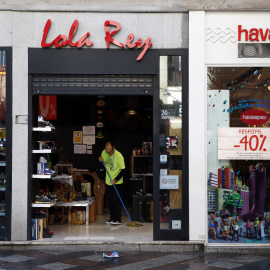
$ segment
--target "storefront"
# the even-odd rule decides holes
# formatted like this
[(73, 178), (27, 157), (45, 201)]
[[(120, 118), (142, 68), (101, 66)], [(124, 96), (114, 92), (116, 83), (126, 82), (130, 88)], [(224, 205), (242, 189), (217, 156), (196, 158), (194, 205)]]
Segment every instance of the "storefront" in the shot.
[[(205, 195), (206, 199), (204, 213), (206, 217), (205, 228), (206, 241), (208, 245), (234, 244), (245, 245), (269, 245), (269, 210), (269, 148), (268, 144), (269, 110), (269, 63), (268, 12), (190, 12), (190, 42), (194, 48), (190, 47), (190, 78), (196, 74), (197, 78), (197, 83), (190, 81), (190, 96), (195, 98), (195, 90), (200, 101), (195, 102), (196, 109), (203, 111), (204, 120), (200, 127), (203, 134), (197, 141), (202, 152), (207, 162), (198, 166), (197, 172), (204, 176), (204, 182), (199, 184)], [(190, 162), (191, 167), (203, 160), (201, 156)], [(195, 45), (199, 40), (203, 46), (198, 50), (194, 52)], [(190, 123), (190, 135), (196, 128)], [(194, 186), (193, 175), (189, 175), (191, 180), (190, 186)], [(197, 93), (198, 84), (202, 91)], [(190, 119), (195, 117), (190, 113)], [(200, 25), (196, 22), (200, 21)]]
[[(106, 214), (106, 195), (102, 197), (102, 182), (98, 182), (98, 196), (95, 192), (95, 174), (98, 166), (98, 158), (104, 148), (106, 140), (114, 140), (117, 148), (124, 156), (126, 165), (124, 191), (121, 196), (132, 221), (148, 224), (151, 240), (189, 240), (188, 155), (188, 78), (187, 74), (188, 54), (186, 41), (187, 13), (165, 14), (135, 14), (81, 13), (18, 13), (15, 18), (21, 22), (11, 36), (11, 29), (6, 29), (7, 43), (21, 39), (21, 29), (26, 29), (24, 41), (13, 44), (13, 79), (12, 104), (13, 118), (17, 120), (13, 123), (12, 182), (11, 232), (7, 240), (32, 240), (32, 222), (39, 219), (45, 211), (47, 218), (46, 230), (56, 228), (53, 236), (44, 240), (74, 240), (69, 233), (73, 223), (69, 212), (76, 211), (76, 223), (83, 226), (77, 240), (92, 240), (98, 235), (93, 228), (95, 223), (100, 221), (100, 216)], [(93, 189), (86, 197), (80, 197), (84, 190), (74, 188), (82, 178)], [(51, 163), (52, 174), (40, 174), (39, 169), (44, 160)], [(40, 200), (41, 196), (51, 191), (57, 198), (57, 202)], [(95, 202), (95, 217), (91, 216), (91, 197), (99, 197)], [(124, 231), (127, 220), (126, 212), (122, 209), (123, 216), (126, 216), (121, 225)], [(50, 149), (52, 141), (57, 142), (56, 153)], [(40, 126), (39, 116), (43, 113), (45, 126)], [(70, 185), (61, 186), (64, 177)], [(55, 186), (51, 187), (52, 181), (57, 182), (59, 191)], [(12, 15), (5, 13), (7, 19), (12, 21)], [(65, 235), (61, 238), (56, 234), (60, 231)], [(104, 225), (108, 216), (104, 216)], [(129, 241), (128, 235), (123, 241)], [(97, 182), (103, 180), (98, 176)], [(139, 210), (142, 204), (144, 210)]]

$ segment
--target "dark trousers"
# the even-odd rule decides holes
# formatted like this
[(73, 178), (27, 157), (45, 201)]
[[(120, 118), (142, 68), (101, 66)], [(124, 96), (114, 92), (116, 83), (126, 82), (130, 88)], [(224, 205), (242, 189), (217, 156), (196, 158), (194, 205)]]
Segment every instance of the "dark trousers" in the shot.
[[(121, 222), (121, 211), (122, 205), (120, 200), (115, 190), (114, 186), (112, 186), (106, 185), (106, 191), (107, 205), (109, 209), (110, 213), (110, 219), (112, 220)], [(121, 191), (122, 185), (120, 184), (115, 184), (116, 188), (120, 196), (121, 196)]]

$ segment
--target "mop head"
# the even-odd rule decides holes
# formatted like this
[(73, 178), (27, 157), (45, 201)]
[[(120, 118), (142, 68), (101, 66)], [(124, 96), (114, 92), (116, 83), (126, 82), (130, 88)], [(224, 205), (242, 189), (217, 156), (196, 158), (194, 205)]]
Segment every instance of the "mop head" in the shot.
[(143, 224), (140, 224), (134, 222), (134, 221), (132, 222), (127, 224), (126, 226), (132, 227), (136, 227), (143, 226)]

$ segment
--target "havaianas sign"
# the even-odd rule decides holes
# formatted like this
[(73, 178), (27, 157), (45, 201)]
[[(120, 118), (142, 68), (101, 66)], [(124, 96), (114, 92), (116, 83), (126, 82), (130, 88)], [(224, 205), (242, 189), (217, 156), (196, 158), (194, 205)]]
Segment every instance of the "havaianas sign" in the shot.
[[(68, 39), (66, 35), (59, 34), (54, 40), (48, 43), (46, 39), (51, 26), (51, 21), (49, 18), (44, 28), (43, 37), (42, 36), (41, 46), (45, 48), (55, 45), (55, 48), (60, 48), (68, 45), (71, 47), (75, 47), (80, 48), (85, 45), (90, 48), (94, 43), (90, 40), (90, 33), (88, 32), (85, 34), (76, 42), (72, 40), (75, 35), (78, 28), (78, 20), (74, 20), (74, 21), (70, 29)], [(108, 50), (111, 43), (122, 48), (125, 48), (124, 44), (114, 39), (113, 36), (122, 28), (119, 22), (109, 20), (104, 23), (105, 35), (105, 39)], [(134, 39), (134, 34), (132, 33), (127, 37), (125, 45), (130, 49), (135, 48), (135, 47), (140, 48), (144, 47), (142, 51), (139, 55), (136, 60), (138, 61), (142, 59), (146, 52), (152, 45), (150, 35), (144, 42), (140, 37), (136, 42), (132, 43)], [(110, 26), (116, 27), (115, 31), (110, 32)]]

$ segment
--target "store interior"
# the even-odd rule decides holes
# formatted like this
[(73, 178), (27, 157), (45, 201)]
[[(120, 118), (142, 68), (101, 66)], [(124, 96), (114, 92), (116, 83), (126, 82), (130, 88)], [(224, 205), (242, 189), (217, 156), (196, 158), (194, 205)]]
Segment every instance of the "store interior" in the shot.
[[(208, 136), (207, 140), (208, 160), (207, 164), (208, 174), (207, 202), (208, 210), (208, 242), (222, 244), (231, 243), (270, 244), (270, 179), (269, 175), (270, 169), (268, 139), (268, 135), (270, 108), (270, 100), (269, 96), (270, 84), (269, 67), (209, 67), (208, 72), (208, 102), (207, 106), (208, 120)], [(231, 136), (226, 138), (227, 147), (222, 144), (227, 132), (231, 132)], [(245, 135), (248, 129), (250, 133), (257, 131), (261, 135), (255, 134)], [(225, 150), (231, 158), (225, 157)], [(257, 119), (266, 119), (261, 122)]]
[[(41, 241), (151, 241), (153, 237), (153, 166), (152, 149), (153, 127), (153, 96), (123, 96), (58, 95), (59, 96), (33, 96), (32, 103), (33, 116), (32, 121), (33, 130), (32, 135), (32, 169), (33, 173), (31, 185), (32, 207), (32, 227), (36, 226), (38, 232), (31, 239)], [(106, 141), (113, 141), (117, 150), (124, 156), (126, 169), (124, 175), (123, 191), (120, 196), (126, 208), (122, 207), (122, 225), (116, 226), (105, 223), (109, 218), (109, 212), (106, 201), (104, 169), (98, 161)], [(49, 109), (53, 114), (47, 119), (40, 120), (41, 112), (46, 106), (43, 101), (51, 102)], [(131, 221), (143, 225), (136, 227), (130, 226)], [(137, 199), (134, 204), (134, 195), (142, 196), (144, 200)], [(42, 175), (42, 169), (47, 173)]]

